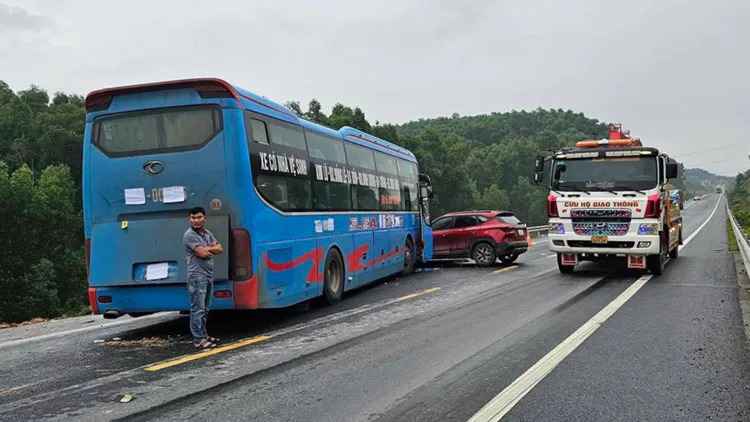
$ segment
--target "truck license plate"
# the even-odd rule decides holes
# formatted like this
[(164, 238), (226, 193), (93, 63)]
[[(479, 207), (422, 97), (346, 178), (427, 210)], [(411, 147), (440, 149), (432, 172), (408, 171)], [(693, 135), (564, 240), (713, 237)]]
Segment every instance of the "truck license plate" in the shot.
[(607, 236), (595, 235), (596, 236), (592, 236), (591, 241), (595, 244), (605, 244), (608, 242), (608, 238)]

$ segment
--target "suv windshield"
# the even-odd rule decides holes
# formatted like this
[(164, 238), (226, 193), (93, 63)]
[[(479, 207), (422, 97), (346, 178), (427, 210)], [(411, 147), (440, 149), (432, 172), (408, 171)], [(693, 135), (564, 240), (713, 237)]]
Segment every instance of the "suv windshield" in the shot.
[(658, 181), (657, 162), (655, 157), (629, 157), (625, 158), (604, 158), (561, 160), (554, 161), (552, 187), (561, 191), (584, 190), (639, 190), (650, 189), (656, 186)]

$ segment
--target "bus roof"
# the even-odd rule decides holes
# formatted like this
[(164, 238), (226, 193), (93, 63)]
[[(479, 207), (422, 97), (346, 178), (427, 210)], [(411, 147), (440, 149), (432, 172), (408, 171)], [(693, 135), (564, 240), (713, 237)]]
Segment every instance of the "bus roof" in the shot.
[(415, 155), (408, 150), (357, 129), (346, 126), (339, 129), (338, 131), (316, 123), (299, 118), (294, 112), (285, 106), (253, 93), (219, 78), (211, 78), (207, 77), (175, 80), (106, 88), (90, 92), (86, 97), (85, 104), (88, 112), (99, 111), (108, 108), (114, 96), (166, 89), (193, 88), (200, 93), (206, 93), (223, 94), (226, 98), (234, 98), (240, 108), (249, 110), (280, 119), (329, 136), (337, 136), (347, 141), (394, 155), (412, 161), (416, 161)]

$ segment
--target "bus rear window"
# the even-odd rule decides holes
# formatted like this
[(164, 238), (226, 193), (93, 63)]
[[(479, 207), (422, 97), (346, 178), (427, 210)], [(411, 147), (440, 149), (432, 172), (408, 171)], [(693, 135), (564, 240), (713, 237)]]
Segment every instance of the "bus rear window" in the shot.
[(202, 106), (149, 110), (132, 112), (103, 117), (96, 120), (94, 128), (94, 144), (109, 156), (126, 156), (198, 149), (215, 137), (223, 129), (220, 108), (212, 106)]

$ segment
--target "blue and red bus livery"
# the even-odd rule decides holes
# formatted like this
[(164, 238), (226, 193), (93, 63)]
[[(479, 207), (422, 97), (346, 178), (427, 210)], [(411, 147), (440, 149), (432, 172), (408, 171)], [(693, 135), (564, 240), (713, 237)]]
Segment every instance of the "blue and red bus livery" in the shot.
[(429, 178), (418, 172), (417, 161), (410, 151), (348, 126), (337, 131), (300, 118), (285, 107), (216, 78), (162, 82), (99, 90), (88, 94), (83, 159), (83, 200), (90, 303), (94, 312), (113, 317), (189, 308), (184, 282), (187, 274), (181, 235), (188, 226), (188, 209), (200, 205), (207, 210), (207, 226), (228, 252), (215, 257), (213, 309), (250, 309), (283, 307), (321, 296), (331, 303), (339, 301), (343, 292), (396, 273), (410, 273), (416, 265), (431, 258), (432, 248), (428, 209)]

